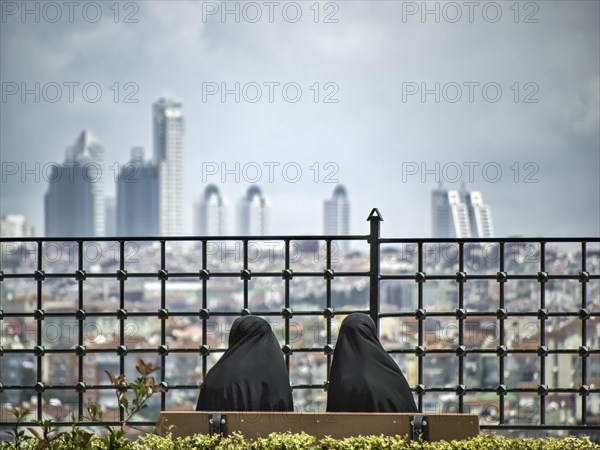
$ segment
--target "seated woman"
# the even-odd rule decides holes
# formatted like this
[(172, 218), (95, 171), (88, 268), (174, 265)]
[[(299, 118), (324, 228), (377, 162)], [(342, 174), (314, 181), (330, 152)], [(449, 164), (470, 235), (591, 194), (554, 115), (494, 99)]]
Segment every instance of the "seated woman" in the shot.
[(392, 358), (383, 348), (376, 335), (374, 322), (367, 314), (355, 313), (346, 317), (341, 326), (332, 361), (328, 392), (327, 411), (334, 412), (418, 412), (409, 386), (403, 374)]
[(207, 373), (201, 388), (196, 408), (197, 411), (293, 411), (292, 393), (287, 370), (279, 344), (269, 324), (262, 318), (248, 315), (235, 319), (229, 337), (229, 347), (219, 360)]

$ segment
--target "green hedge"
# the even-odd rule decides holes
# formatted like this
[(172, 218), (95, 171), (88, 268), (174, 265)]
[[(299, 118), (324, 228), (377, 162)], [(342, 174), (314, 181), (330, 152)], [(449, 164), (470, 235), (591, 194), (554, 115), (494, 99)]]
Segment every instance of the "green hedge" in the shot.
[[(555, 438), (525, 439), (513, 439), (492, 435), (482, 435), (473, 439), (458, 441), (442, 441), (430, 443), (410, 441), (404, 436), (376, 436), (354, 437), (337, 440), (330, 438), (318, 440), (307, 434), (273, 433), (266, 438), (247, 439), (236, 433), (221, 439), (216, 436), (200, 434), (184, 438), (175, 439), (154, 434), (146, 434), (133, 441), (123, 439), (110, 443), (107, 439), (94, 435), (84, 448), (91, 450), (236, 450), (318, 450), (326, 449), (343, 450), (367, 449), (372, 450), (395, 450), (412, 449), (435, 450), (523, 450), (542, 449), (555, 450), (562, 449), (585, 450), (600, 450), (600, 445), (591, 442), (588, 437), (579, 438), (571, 437), (560, 439)], [(75, 446), (65, 433), (48, 442), (42, 443), (36, 439), (30, 439), (20, 448), (30, 450), (71, 450)], [(14, 443), (0, 443), (0, 449), (14, 449)]]

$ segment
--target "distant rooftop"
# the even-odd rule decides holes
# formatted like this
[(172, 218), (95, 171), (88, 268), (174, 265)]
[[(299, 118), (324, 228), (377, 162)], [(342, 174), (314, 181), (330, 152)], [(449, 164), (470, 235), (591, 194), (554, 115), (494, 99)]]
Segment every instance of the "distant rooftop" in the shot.
[(346, 189), (343, 185), (339, 185), (334, 189), (333, 196), (334, 197), (347, 197), (348, 195)]

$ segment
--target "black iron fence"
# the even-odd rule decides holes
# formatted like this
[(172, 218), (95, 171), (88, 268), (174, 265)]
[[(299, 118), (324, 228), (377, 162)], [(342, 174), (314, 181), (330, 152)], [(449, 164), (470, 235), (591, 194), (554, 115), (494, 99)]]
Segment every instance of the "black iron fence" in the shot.
[[(392, 239), (380, 237), (381, 216), (375, 208), (369, 216), (370, 234), (346, 236), (268, 236), (69, 238), (1, 238), (0, 303), (0, 397), (3, 429), (15, 424), (8, 407), (26, 401), (34, 409), (26, 425), (47, 416), (51, 408), (59, 426), (85, 420), (87, 405), (115, 391), (101, 371), (108, 367), (115, 373), (130, 373), (136, 358), (151, 359), (161, 367), (156, 380), (164, 387), (149, 414), (136, 424), (151, 427), (159, 410), (189, 407), (215, 355), (226, 349), (222, 324), (244, 314), (260, 315), (278, 323), (282, 348), (300, 409), (318, 412), (317, 397), (325, 395), (338, 320), (351, 312), (367, 312), (377, 324), (383, 343), (406, 373), (422, 412), (476, 412), (482, 415), (482, 429), (593, 431), (599, 424), (600, 387), (598, 330), (599, 324), (600, 238), (546, 238)], [(91, 323), (113, 321), (112, 339), (89, 339)], [(249, 285), (259, 279), (271, 280), (282, 289), (269, 301), (270, 292), (255, 293)], [(129, 292), (128, 284), (140, 279), (155, 282), (156, 295)], [(158, 332), (152, 337), (137, 333), (142, 346), (132, 344), (130, 339), (142, 322), (154, 323)], [(298, 250), (313, 242), (318, 243), (310, 264), (298, 265)], [(256, 248), (272, 248), (280, 244), (280, 255), (256, 264)], [(187, 293), (172, 294), (182, 281), (195, 281), (193, 301), (185, 300)], [(303, 294), (304, 302), (296, 302), (296, 287), (310, 282), (321, 295)], [(344, 305), (337, 305), (335, 283), (346, 279)], [(124, 420), (122, 411), (116, 409), (111, 420), (87, 425), (118, 425)], [(90, 254), (91, 249), (111, 248), (112, 262)], [(156, 270), (131, 270), (132, 248), (141, 267), (155, 266)], [(152, 248), (160, 261), (144, 261), (141, 249)], [(307, 332), (306, 319), (314, 320), (314, 339), (298, 337)], [(177, 259), (186, 244), (188, 259), (171, 264), (169, 258)], [(554, 245), (569, 245), (573, 252), (557, 254)], [(50, 296), (44, 291), (50, 282), (60, 283)], [(238, 291), (230, 294), (225, 283), (236, 282)], [(225, 264), (229, 253), (240, 270)], [(349, 245), (364, 245), (364, 252), (348, 250)], [(70, 414), (56, 412), (71, 404)], [(93, 295), (89, 293), (91, 282), (96, 282)], [(69, 248), (68, 257), (57, 252)], [(323, 365), (315, 376), (315, 364)], [(191, 374), (180, 375), (192, 366)], [(72, 264), (55, 265), (58, 260)], [(221, 260), (210, 261), (218, 253)]]

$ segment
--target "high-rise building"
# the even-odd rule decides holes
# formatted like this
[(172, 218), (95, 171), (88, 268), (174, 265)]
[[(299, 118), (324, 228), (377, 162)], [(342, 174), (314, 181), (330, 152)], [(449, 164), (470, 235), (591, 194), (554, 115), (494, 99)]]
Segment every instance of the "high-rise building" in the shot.
[(153, 153), (154, 161), (158, 167), (159, 179), (159, 208), (160, 226), (159, 231), (161, 235), (180, 235), (183, 231), (183, 144), (184, 124), (181, 103), (162, 98), (153, 104)]
[(468, 238), (472, 237), (468, 208), (466, 204), (462, 202), (459, 192), (455, 190), (447, 190), (439, 188), (432, 192), (432, 234), (434, 238)]
[(104, 236), (105, 230), (105, 216), (103, 176), (104, 170), (104, 151), (89, 131), (82, 131), (74, 146), (67, 149), (65, 161), (62, 165), (53, 165), (48, 178), (49, 183), (48, 190), (45, 195), (45, 230), (46, 236)]
[(494, 237), (491, 209), (488, 205), (484, 204), (481, 193), (476, 191), (470, 192), (464, 191), (464, 198), (469, 210), (470, 224), (471, 229), (474, 233), (475, 236), (483, 238), (489, 238)]
[(469, 192), (463, 187), (460, 191), (444, 189), (440, 187), (432, 191), (432, 237), (437, 238), (468, 238), (479, 237), (484, 238), (493, 237), (493, 227), (490, 207), (484, 204), (480, 192), (474, 191)]
[(122, 167), (118, 176), (117, 187), (117, 210), (116, 231), (119, 236), (156, 236), (160, 233), (159, 208), (159, 171), (157, 166), (151, 162), (144, 161), (144, 148), (135, 146), (131, 151), (131, 157), (130, 162)]
[(228, 234), (226, 217), (227, 209), (227, 203), (220, 193), (218, 188), (215, 185), (211, 184), (205, 188), (204, 193), (200, 197), (196, 203), (194, 212), (195, 230), (195, 234), (203, 236), (220, 236)]
[[(349, 227), (350, 219), (350, 207), (347, 192), (344, 186), (339, 185), (334, 189), (332, 198), (324, 201), (323, 210), (323, 214), (324, 234), (329, 235), (347, 235), (351, 232)], [(342, 250), (347, 251), (349, 248), (349, 241), (346, 240), (342, 241), (336, 241), (336, 245), (340, 246)]]
[(238, 202), (237, 226), (238, 233), (241, 235), (249, 235), (256, 236), (267, 235), (270, 230), (270, 206), (269, 202), (258, 186), (253, 185), (248, 188), (245, 196)]
[(11, 214), (0, 217), (0, 236), (8, 238), (19, 237), (30, 237), (34, 235), (33, 227), (23, 215), (14, 214)]

